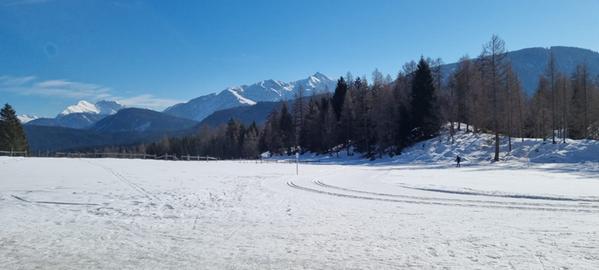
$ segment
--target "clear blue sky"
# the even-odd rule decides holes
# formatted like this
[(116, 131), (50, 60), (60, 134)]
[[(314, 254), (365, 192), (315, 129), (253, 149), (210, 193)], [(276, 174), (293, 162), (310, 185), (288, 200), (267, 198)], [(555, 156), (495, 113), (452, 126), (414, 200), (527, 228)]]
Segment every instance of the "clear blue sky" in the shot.
[(318, 71), (335, 78), (350, 71), (355, 75), (369, 75), (376, 68), (386, 74), (395, 75), (403, 63), (421, 56), (441, 57), (447, 64), (466, 54), (477, 56), (482, 45), (494, 32), (505, 40), (509, 50), (538, 46), (564, 45), (599, 50), (599, 0), (558, 1), (538, 0), (514, 1), (443, 1), (352, 1), (348, 0), (262, 1), (221, 1), (51, 0), (0, 0), (0, 103), (10, 102), (19, 112), (51, 117), (78, 100), (118, 99), (130, 105), (159, 109), (178, 101), (183, 101), (232, 86), (271, 78), (286, 81), (304, 78)]

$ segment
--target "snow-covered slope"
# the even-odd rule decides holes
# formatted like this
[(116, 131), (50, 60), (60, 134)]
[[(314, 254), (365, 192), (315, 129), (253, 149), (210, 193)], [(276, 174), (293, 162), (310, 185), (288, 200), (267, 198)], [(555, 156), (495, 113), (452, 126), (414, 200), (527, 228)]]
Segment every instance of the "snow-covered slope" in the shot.
[[(460, 131), (454, 136), (455, 140), (452, 144), (450, 137), (445, 131), (441, 136), (415, 145), (404, 150), (401, 156), (397, 157), (396, 162), (407, 163), (451, 163), (458, 154), (465, 159), (466, 163), (478, 164), (491, 162), (494, 155), (494, 136), (490, 134), (477, 134)], [(512, 138), (512, 151), (509, 153), (508, 138), (501, 136), (500, 141), (500, 161), (510, 163), (572, 163), (599, 162), (599, 141), (591, 140), (568, 140), (564, 143), (551, 144), (551, 140)]]
[(115, 113), (121, 109), (125, 107), (119, 103), (115, 101), (100, 101), (94, 104), (84, 100), (81, 100), (76, 104), (69, 106), (63, 111), (58, 116), (62, 116), (74, 113), (88, 113), (106, 115), (110, 115)]
[(230, 87), (220, 92), (202, 96), (191, 100), (186, 103), (177, 104), (166, 109), (165, 113), (179, 117), (200, 121), (215, 111), (240, 106), (254, 105), (260, 101), (276, 101), (288, 99), (293, 99), (300, 89), (304, 89), (304, 95), (334, 90), (335, 86), (335, 81), (330, 79), (322, 73), (316, 73), (308, 78), (291, 82), (284, 82), (276, 80), (265, 80), (249, 85)]
[[(349, 164), (359, 164), (363, 163), (380, 164), (453, 164), (456, 156), (462, 157), (465, 165), (491, 164), (494, 154), (494, 134), (465, 132), (462, 125), (462, 130), (456, 132), (453, 143), (447, 130), (442, 131), (441, 135), (429, 140), (418, 143), (403, 150), (401, 155), (395, 156), (382, 156), (373, 161), (366, 159), (357, 153), (349, 157), (345, 151), (340, 151), (339, 154), (325, 155), (318, 155), (311, 153), (304, 153), (301, 160)], [(512, 151), (509, 152), (508, 138), (501, 136), (500, 141), (500, 164), (519, 165), (547, 163), (560, 163), (583, 164), (591, 162), (597, 164), (599, 160), (599, 141), (593, 140), (575, 140), (567, 139), (565, 143), (552, 144), (550, 140), (512, 138)], [(275, 159), (289, 159), (289, 156), (271, 157)]]
[(24, 124), (36, 119), (40, 118), (34, 115), (22, 114), (23, 115), (18, 115), (17, 117), (22, 124)]
[(69, 106), (59, 114), (59, 116), (68, 115), (68, 114), (77, 113), (88, 113), (99, 114), (99, 109), (93, 104), (84, 100), (80, 100), (77, 104)]

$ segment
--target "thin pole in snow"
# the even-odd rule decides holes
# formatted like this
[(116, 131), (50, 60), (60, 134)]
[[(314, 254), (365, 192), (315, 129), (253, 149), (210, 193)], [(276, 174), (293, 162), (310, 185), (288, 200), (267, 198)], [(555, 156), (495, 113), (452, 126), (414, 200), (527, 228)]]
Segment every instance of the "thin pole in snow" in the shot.
[(296, 152), (296, 175), (299, 175), (299, 152)]

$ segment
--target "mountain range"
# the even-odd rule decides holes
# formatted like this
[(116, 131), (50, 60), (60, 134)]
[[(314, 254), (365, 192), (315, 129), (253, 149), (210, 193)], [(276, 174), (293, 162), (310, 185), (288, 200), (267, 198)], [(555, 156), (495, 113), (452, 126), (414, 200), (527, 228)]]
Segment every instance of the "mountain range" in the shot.
[(198, 97), (184, 103), (177, 104), (166, 109), (164, 112), (174, 116), (200, 121), (216, 111), (241, 106), (254, 106), (257, 102), (289, 100), (293, 100), (302, 88), (304, 95), (308, 96), (316, 93), (331, 91), (335, 90), (336, 81), (329, 78), (323, 74), (318, 72), (305, 79), (289, 82), (284, 82), (276, 80), (265, 80), (249, 85), (230, 87), (219, 92)]

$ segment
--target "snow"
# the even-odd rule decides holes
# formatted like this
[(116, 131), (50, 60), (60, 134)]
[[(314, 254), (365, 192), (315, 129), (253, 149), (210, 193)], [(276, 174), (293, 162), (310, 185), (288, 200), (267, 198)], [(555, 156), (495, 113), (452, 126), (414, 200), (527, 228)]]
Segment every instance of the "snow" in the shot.
[(233, 90), (230, 89), (229, 91), (235, 96), (240, 104), (253, 105), (257, 104), (256, 103), (255, 101), (248, 99), (244, 97), (237, 92)]
[(541, 163), (514, 161), (472, 164), (458, 169), (441, 161), (432, 164), (379, 162), (345, 165), (324, 162), (299, 165), (299, 176), (295, 176), (295, 164), (274, 160), (265, 162), (241, 161), (196, 162), (111, 159), (23, 158), (0, 157), (0, 264), (6, 269), (166, 269), (401, 269), (596, 269), (599, 264), (599, 180), (597, 163)]
[(22, 124), (24, 124), (36, 119), (40, 118), (34, 115), (22, 114), (23, 115), (18, 115), (17, 117)]
[(221, 91), (217, 94), (209, 94), (195, 98), (185, 103), (177, 104), (166, 109), (164, 112), (176, 116), (200, 121), (216, 111), (246, 105), (254, 105), (258, 102), (270, 102), (295, 99), (298, 93), (300, 88), (304, 90), (304, 95), (309, 97), (313, 93), (321, 93), (327, 91), (334, 91), (336, 82), (330, 79), (321, 73), (318, 72), (305, 79), (289, 82), (285, 82), (277, 80), (265, 80), (249, 85), (245, 85), (229, 87)]
[(74, 113), (87, 113), (107, 115), (115, 114), (116, 112), (124, 107), (123, 105), (115, 101), (100, 101), (94, 104), (84, 100), (80, 100), (77, 104), (69, 106), (63, 111), (58, 116), (62, 116)]
[(84, 100), (80, 100), (77, 104), (69, 106), (59, 114), (61, 115), (65, 115), (73, 113), (92, 113), (97, 114), (99, 113), (99, 109), (93, 104)]
[[(321, 155), (309, 152), (301, 154), (301, 159), (305, 161), (334, 164), (434, 164), (444, 166), (453, 164), (458, 155), (462, 158), (464, 166), (475, 165), (487, 165), (491, 163), (494, 156), (494, 134), (467, 132), (463, 129), (454, 133), (453, 142), (446, 126), (439, 136), (416, 144), (403, 150), (401, 154), (393, 156), (385, 155), (375, 156), (375, 160), (366, 159), (361, 154), (351, 151), (349, 156), (344, 148), (339, 147), (340, 152)], [(576, 170), (581, 166), (587, 169), (594, 168), (594, 172), (599, 173), (599, 140), (576, 140), (568, 139), (563, 144), (560, 139), (556, 144), (552, 144), (551, 139), (545, 140), (533, 138), (512, 138), (512, 152), (509, 151), (508, 138), (500, 135), (500, 162), (496, 165), (508, 167), (525, 167), (531, 164), (564, 163), (569, 163), (572, 170)], [(284, 155), (271, 157), (271, 160), (294, 160), (294, 157)]]

